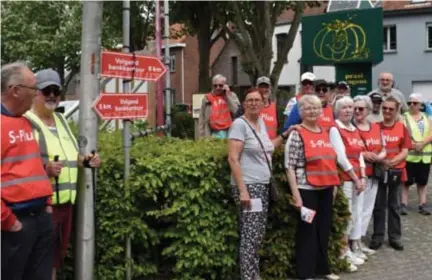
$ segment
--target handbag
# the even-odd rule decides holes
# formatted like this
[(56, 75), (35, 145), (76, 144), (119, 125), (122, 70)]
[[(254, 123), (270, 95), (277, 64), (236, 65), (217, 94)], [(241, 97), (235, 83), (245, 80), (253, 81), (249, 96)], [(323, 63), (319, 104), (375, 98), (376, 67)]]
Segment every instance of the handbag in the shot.
[(373, 163), (372, 168), (373, 170), (372, 177), (378, 179), (380, 181), (384, 181), (385, 177), (387, 171), (382, 164), (378, 163)]
[(270, 176), (269, 191), (270, 199), (274, 202), (278, 199), (279, 195), (279, 194), (276, 182), (273, 176), (271, 164), (267, 155), (263, 144), (261, 140), (255, 130), (247, 120), (242, 117), (240, 118), (249, 126), (260, 145), (262, 149), (270, 172)]
[(390, 186), (399, 186), (401, 183), (402, 174), (403, 170), (401, 169), (395, 169), (393, 168), (388, 170), (388, 175), (386, 184)]

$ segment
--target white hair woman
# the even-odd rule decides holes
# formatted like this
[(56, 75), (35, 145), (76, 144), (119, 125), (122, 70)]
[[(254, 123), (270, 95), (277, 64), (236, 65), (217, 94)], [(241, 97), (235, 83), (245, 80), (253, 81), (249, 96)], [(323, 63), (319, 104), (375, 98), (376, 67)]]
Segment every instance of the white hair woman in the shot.
[(366, 165), (366, 176), (368, 177), (365, 189), (359, 196), (363, 196), (363, 201), (361, 212), (362, 213), (357, 221), (357, 227), (361, 227), (361, 231), (352, 231), (350, 235), (350, 240), (355, 240), (351, 246), (353, 252), (358, 256), (364, 258), (362, 253), (370, 255), (376, 253), (361, 242), (361, 237), (366, 235), (368, 227), (372, 214), (374, 208), (378, 185), (381, 174), (379, 173), (380, 167), (386, 155), (385, 142), (381, 134), (381, 130), (379, 125), (368, 120), (368, 116), (372, 113), (373, 105), (370, 96), (359, 95), (354, 98), (354, 117), (353, 122), (359, 132), (365, 146), (365, 150), (362, 152)]
[(404, 122), (413, 140), (413, 145), (414, 149), (410, 150), (406, 160), (407, 162), (406, 168), (408, 180), (405, 182), (402, 193), (401, 206), (400, 215), (407, 215), (407, 209), (409, 189), (411, 185), (416, 184), (418, 192), (419, 200), (418, 212), (423, 215), (429, 215), (431, 214), (430, 210), (426, 208), (427, 193), (426, 189), (429, 176), (432, 153), (432, 124), (425, 113), (422, 113), (420, 110), (423, 99), (421, 93), (414, 93), (409, 96), (408, 105), (409, 111), (403, 114)]
[(409, 133), (403, 123), (398, 120), (401, 104), (395, 97), (390, 96), (383, 102), (382, 107), (383, 122), (380, 124), (383, 137), (385, 139), (387, 155), (383, 163), (387, 174), (386, 176), (387, 180), (380, 181), (373, 213), (373, 231), (370, 249), (377, 250), (382, 246), (384, 239), (385, 232), (386, 212), (388, 211), (387, 220), (388, 218), (388, 233), (389, 245), (396, 250), (403, 250), (404, 248), (401, 242), (401, 222), (399, 209), (400, 207), (400, 186), (407, 181), (406, 166), (406, 158), (408, 154), (408, 150), (411, 146), (411, 141)]
[(285, 147), (285, 165), (287, 174), (294, 200), (294, 206), (302, 213), (306, 207), (317, 214), (310, 220), (299, 219), (297, 227), (295, 247), (297, 277), (301, 279), (309, 279), (315, 277), (323, 276), (329, 279), (340, 279), (337, 275), (331, 273), (328, 257), (328, 244), (332, 221), (333, 189), (340, 184), (337, 169), (337, 157), (329, 138), (327, 130), (320, 126), (318, 122), (322, 112), (322, 103), (316, 95), (305, 95), (299, 101), (298, 105), (302, 122), (291, 132)]
[[(357, 222), (361, 215), (361, 207), (363, 203), (361, 194), (366, 183), (365, 164), (362, 154), (364, 146), (359, 132), (351, 122), (353, 117), (354, 105), (352, 98), (345, 96), (338, 100), (335, 104), (336, 127), (330, 128), (330, 140), (337, 154), (338, 158), (343, 158), (343, 164), (339, 164), (342, 170), (343, 187), (343, 191), (348, 201), (349, 210), (351, 214), (351, 219), (346, 230), (346, 243), (348, 244), (348, 237), (352, 231), (356, 234), (362, 230)], [(364, 259), (360, 258), (353, 253), (348, 245), (341, 256), (346, 259), (350, 264), (350, 271), (356, 271), (358, 265), (364, 264)]]

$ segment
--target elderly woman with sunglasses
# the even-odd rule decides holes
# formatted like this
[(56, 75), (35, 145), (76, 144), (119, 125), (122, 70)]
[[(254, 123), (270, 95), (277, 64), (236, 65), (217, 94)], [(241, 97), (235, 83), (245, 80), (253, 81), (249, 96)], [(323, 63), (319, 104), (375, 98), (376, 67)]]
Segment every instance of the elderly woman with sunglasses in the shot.
[(287, 132), (280, 135), (273, 139), (269, 138), (264, 120), (261, 116), (261, 112), (264, 106), (264, 95), (257, 89), (251, 89), (246, 94), (243, 105), (244, 109), (244, 115), (236, 119), (233, 123), (230, 129), (228, 139), (228, 160), (232, 171), (231, 184), (233, 185), (234, 197), (236, 201), (240, 203), (240, 268), (242, 280), (255, 280), (260, 279), (259, 274), (259, 263), (258, 250), (264, 237), (265, 233), (269, 200), (269, 191), (272, 174), (271, 173), (272, 166), (271, 165), (273, 150), (280, 145), (287, 136)]
[(343, 187), (343, 191), (348, 201), (349, 210), (351, 214), (351, 219), (347, 228), (345, 237), (347, 245), (341, 257), (347, 260), (351, 266), (349, 268), (352, 272), (357, 270), (357, 266), (364, 264), (364, 259), (354, 254), (348, 244), (348, 237), (352, 231), (357, 233), (361, 231), (357, 221), (361, 215), (362, 198), (361, 194), (366, 184), (365, 162), (362, 154), (364, 147), (359, 131), (351, 122), (353, 117), (354, 103), (350, 97), (344, 96), (335, 103), (336, 126), (330, 129), (330, 139), (338, 157), (343, 164), (339, 164), (342, 170)]
[(409, 133), (403, 123), (398, 120), (401, 103), (395, 98), (390, 96), (383, 102), (382, 107), (383, 122), (380, 123), (381, 131), (386, 143), (386, 149), (387, 153), (383, 163), (386, 170), (384, 178), (379, 183), (373, 215), (373, 233), (370, 248), (376, 250), (380, 248), (384, 241), (386, 214), (387, 209), (389, 245), (396, 250), (403, 250), (404, 248), (401, 242), (401, 222), (399, 210), (400, 198), (400, 187), (402, 183), (407, 181), (406, 166), (406, 158), (408, 154), (408, 150), (411, 146), (411, 141)]
[(409, 111), (403, 114), (405, 124), (410, 134), (413, 144), (413, 148), (408, 153), (406, 169), (408, 179), (405, 183), (402, 192), (401, 209), (400, 211), (401, 215), (407, 215), (407, 208), (409, 188), (412, 185), (416, 183), (419, 197), (419, 203), (418, 212), (423, 215), (430, 215), (431, 213), (426, 207), (426, 201), (427, 195), (426, 188), (429, 176), (432, 153), (432, 147), (431, 143), (432, 139), (432, 127), (431, 122), (425, 113), (421, 113), (420, 109), (422, 102), (422, 95), (418, 93), (414, 93), (409, 96), (409, 100), (407, 103), (409, 107)]
[(298, 104), (302, 122), (291, 132), (285, 147), (285, 166), (293, 197), (293, 203), (302, 215), (306, 208), (314, 210), (316, 214), (311, 220), (300, 218), (297, 227), (295, 247), (295, 256), (297, 275), (300, 279), (310, 279), (316, 276), (324, 276), (328, 279), (340, 279), (337, 275), (331, 274), (328, 256), (328, 244), (332, 220), (333, 188), (340, 185), (337, 169), (337, 157), (329, 138), (328, 131), (319, 125), (319, 119), (322, 113), (322, 101), (315, 95), (305, 95), (300, 99)]
[(366, 235), (369, 223), (371, 218), (375, 203), (376, 196), (378, 188), (378, 183), (377, 172), (373, 172), (384, 159), (386, 155), (385, 142), (381, 134), (381, 130), (378, 124), (371, 122), (367, 119), (372, 110), (373, 106), (370, 97), (357, 95), (354, 99), (354, 117), (353, 122), (359, 132), (364, 144), (365, 148), (362, 154), (366, 163), (366, 176), (368, 177), (365, 189), (359, 196), (360, 201), (364, 202), (357, 205), (359, 207), (358, 212), (361, 213), (356, 221), (357, 223), (356, 229), (360, 228), (362, 230), (352, 230), (350, 234), (350, 239), (354, 240), (351, 246), (352, 250), (358, 257), (365, 258), (364, 254), (372, 255), (376, 252), (362, 243), (360, 238)]

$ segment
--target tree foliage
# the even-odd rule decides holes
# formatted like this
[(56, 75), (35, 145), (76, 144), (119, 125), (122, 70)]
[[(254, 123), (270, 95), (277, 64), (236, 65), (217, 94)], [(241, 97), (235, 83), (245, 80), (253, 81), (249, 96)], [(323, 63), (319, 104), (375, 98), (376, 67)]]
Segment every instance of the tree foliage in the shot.
[[(78, 1), (1, 1), (2, 30), (1, 51), (1, 60), (2, 64), (20, 60), (27, 61), (35, 71), (44, 68), (53, 68), (59, 72), (65, 88), (71, 79), (79, 70), (81, 43), (82, 17), (82, 2)], [(146, 44), (146, 39), (153, 34), (154, 10), (154, 1), (131, 1), (131, 50), (141, 50)], [(122, 43), (123, 32), (122, 27), (122, 1), (106, 1), (104, 3), (102, 31), (102, 48), (112, 49)], [(66, 80), (65, 72), (71, 73)]]
[(209, 76), (210, 62), (210, 55), (212, 47), (216, 41), (225, 35), (223, 27), (228, 21), (226, 10), (228, 6), (228, 2), (220, 1), (170, 1), (170, 12), (171, 22), (181, 23), (185, 25), (185, 30), (188, 34), (197, 36), (199, 53), (199, 91), (204, 92), (208, 91), (211, 85)]
[[(287, 56), (292, 47), (298, 31), (304, 11), (306, 7), (319, 5), (318, 1), (229, 1), (231, 17), (234, 27), (225, 27), (226, 31), (235, 42), (239, 48), (242, 54), (242, 63), (243, 69), (249, 76), (252, 84), (254, 84), (257, 77), (263, 75), (270, 76), (273, 84), (277, 85), (283, 66), (286, 62)], [(287, 9), (291, 9), (294, 14), (293, 19), (280, 55), (272, 68), (271, 62), (274, 55), (272, 51), (272, 40), (276, 24), (279, 16)]]

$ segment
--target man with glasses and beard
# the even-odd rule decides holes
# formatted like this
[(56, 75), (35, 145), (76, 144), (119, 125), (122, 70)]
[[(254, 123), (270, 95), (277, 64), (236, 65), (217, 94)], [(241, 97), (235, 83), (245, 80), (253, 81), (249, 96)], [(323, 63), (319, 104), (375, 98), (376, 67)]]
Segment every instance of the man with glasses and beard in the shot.
[(201, 106), (198, 125), (198, 137), (202, 138), (211, 136), (216, 138), (223, 139), (227, 138), (229, 129), (237, 112), (238, 112), (240, 104), (239, 100), (236, 94), (230, 90), (229, 86), (226, 84), (227, 78), (219, 74), (213, 77), (212, 82), (212, 91), (204, 96)]
[(384, 101), (389, 97), (392, 96), (401, 103), (401, 111), (404, 112), (408, 110), (408, 107), (406, 103), (406, 99), (403, 94), (402, 92), (397, 89), (393, 88), (395, 84), (393, 75), (391, 73), (387, 73), (383, 72), (384, 73), (380, 73), (378, 84), (378, 88), (374, 89), (367, 95), (370, 96), (374, 93), (379, 93)]
[(66, 120), (62, 114), (54, 112), (60, 101), (61, 89), (62, 89), (59, 74), (55, 71), (51, 69), (44, 69), (36, 73), (36, 80), (37, 94), (33, 103), (32, 110), (27, 112), (25, 116), (32, 124), (36, 140), (39, 142), (40, 153), (45, 166), (46, 172), (50, 179), (52, 188), (54, 192), (52, 199), (53, 208), (54, 240), (54, 262), (53, 266), (52, 279), (56, 279), (56, 270), (60, 267), (68, 246), (72, 223), (72, 209), (76, 198), (78, 166), (90, 168), (96, 168), (100, 166), (100, 158), (98, 154), (90, 155), (85, 157), (78, 154), (78, 149), (77, 142)]

